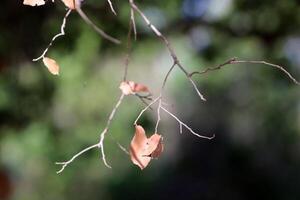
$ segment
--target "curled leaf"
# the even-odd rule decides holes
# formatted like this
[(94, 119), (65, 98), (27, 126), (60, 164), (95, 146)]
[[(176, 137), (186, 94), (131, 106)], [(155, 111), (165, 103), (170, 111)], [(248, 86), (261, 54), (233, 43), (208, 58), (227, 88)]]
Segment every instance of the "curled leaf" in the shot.
[(157, 158), (162, 153), (163, 149), (163, 145), (161, 141), (162, 139), (161, 135), (155, 133), (149, 138), (147, 138), (147, 137), (144, 130), (142, 126), (136, 125), (135, 129), (135, 134), (131, 142), (130, 147), (130, 157), (132, 162), (136, 165), (140, 167), (140, 169), (144, 169), (148, 165), (151, 160), (151, 158)]
[(76, 8), (75, 4), (77, 0), (63, 0), (61, 1), (65, 4), (66, 8), (67, 6), (68, 8), (74, 10), (72, 9), (76, 9)]
[(152, 158), (158, 158), (160, 156), (164, 149), (162, 141), (162, 136), (156, 133), (152, 135), (149, 139), (149, 148), (151, 148), (150, 150), (150, 154), (147, 156), (150, 156)]
[(124, 95), (127, 95), (134, 94), (130, 86), (127, 82), (121, 82), (120, 86), (119, 87)]
[(142, 92), (149, 92), (149, 90), (147, 86), (137, 83), (136, 83), (132, 81), (125, 81), (121, 83), (119, 88), (120, 88), (124, 95), (128, 95), (137, 93)]
[(40, 6), (45, 4), (45, 1), (43, 0), (24, 0), (23, 3), (24, 5), (35, 6)]
[(49, 72), (53, 74), (54, 75), (59, 75), (59, 66), (54, 59), (48, 58), (49, 57), (44, 57), (43, 60), (44, 65), (48, 68)]

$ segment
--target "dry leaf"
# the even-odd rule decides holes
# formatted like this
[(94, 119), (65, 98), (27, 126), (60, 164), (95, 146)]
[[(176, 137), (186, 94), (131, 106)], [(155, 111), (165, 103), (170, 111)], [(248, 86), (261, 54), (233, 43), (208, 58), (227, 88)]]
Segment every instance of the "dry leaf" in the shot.
[(23, 3), (24, 5), (35, 6), (40, 6), (45, 4), (45, 1), (43, 0), (24, 0)]
[(144, 85), (136, 83), (132, 81), (128, 81), (128, 83), (134, 93), (141, 92), (149, 92), (148, 88)]
[(65, 5), (67, 7), (70, 9), (72, 9), (72, 10), (76, 8), (75, 4), (76, 0), (62, 0), (62, 1)]
[(121, 83), (119, 87), (124, 95), (134, 94), (130, 86), (127, 82), (121, 82)]
[(156, 134), (153, 134), (149, 139), (149, 143), (148, 141), (150, 150), (151, 153), (147, 156), (150, 156), (152, 158), (158, 158), (161, 154), (163, 152), (163, 148), (162, 137), (161, 135), (154, 133)]
[(59, 66), (54, 59), (48, 58), (49, 57), (44, 57), (43, 60), (44, 65), (48, 68), (49, 72), (53, 74), (54, 75), (59, 75)]
[(130, 156), (133, 163), (143, 169), (148, 165), (151, 160), (151, 158), (157, 158), (162, 153), (163, 149), (163, 145), (161, 141), (162, 139), (161, 135), (155, 133), (148, 139), (142, 126), (136, 125), (136, 129), (135, 134), (131, 142), (130, 147)]
[(128, 95), (133, 94), (140, 92), (149, 92), (149, 90), (147, 86), (137, 83), (136, 83), (132, 81), (125, 81), (121, 83), (119, 88), (120, 88), (124, 95)]
[(144, 129), (140, 126), (138, 125), (134, 128), (136, 128), (135, 134), (131, 142), (130, 147), (130, 155), (131, 159), (134, 164), (139, 166), (142, 169), (144, 169), (149, 163), (151, 161), (151, 157), (145, 156), (144, 157), (148, 139), (147, 138)]

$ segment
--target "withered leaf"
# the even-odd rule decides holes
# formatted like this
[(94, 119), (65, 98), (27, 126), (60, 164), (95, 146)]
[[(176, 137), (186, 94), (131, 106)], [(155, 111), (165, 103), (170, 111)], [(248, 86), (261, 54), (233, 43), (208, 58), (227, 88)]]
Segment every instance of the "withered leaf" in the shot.
[(130, 153), (131, 161), (136, 165), (140, 167), (140, 169), (144, 169), (148, 165), (151, 160), (151, 158), (157, 158), (162, 153), (163, 149), (163, 145), (161, 141), (162, 138), (161, 135), (155, 133), (149, 138), (147, 138), (147, 137), (144, 130), (142, 126), (138, 125), (136, 125), (135, 129), (135, 134), (131, 142), (130, 147)]
[(40, 6), (45, 4), (45, 1), (43, 0), (24, 0), (23, 3), (24, 5), (35, 6)]
[(119, 87), (124, 95), (127, 95), (134, 94), (130, 86), (127, 82), (121, 82), (120, 86)]
[(128, 95), (137, 93), (142, 92), (149, 92), (149, 91), (148, 87), (142, 84), (136, 83), (132, 81), (123, 81), (125, 82), (121, 82), (120, 87), (119, 87), (123, 93), (124, 95)]
[(54, 59), (48, 58), (49, 57), (44, 57), (43, 60), (44, 65), (48, 68), (49, 72), (53, 74), (54, 75), (59, 75), (59, 66)]
[(163, 152), (164, 148), (162, 141), (162, 136), (158, 134), (157, 135), (156, 133), (152, 135), (149, 139), (149, 145), (151, 145), (151, 153), (148, 155), (152, 158), (158, 158), (161, 154)]
[(76, 2), (76, 0), (62, 0), (62, 1), (65, 5), (67, 7), (70, 9), (72, 9), (72, 10), (76, 8), (75, 4)]

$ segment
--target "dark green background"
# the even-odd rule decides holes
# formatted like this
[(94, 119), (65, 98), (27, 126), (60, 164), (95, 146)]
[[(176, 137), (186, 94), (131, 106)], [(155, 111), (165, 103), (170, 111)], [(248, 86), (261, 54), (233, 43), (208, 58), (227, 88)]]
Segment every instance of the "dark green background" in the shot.
[[(299, 87), (277, 70), (265, 66), (244, 64), (232, 66), (204, 75), (193, 77), (208, 101), (204, 103), (199, 99), (184, 75), (178, 69), (174, 70), (167, 85), (166, 99), (169, 109), (200, 134), (216, 133), (216, 138), (210, 141), (197, 138), (185, 130), (183, 134), (179, 134), (179, 125), (165, 113), (159, 129), (164, 137), (165, 151), (158, 160), (153, 160), (144, 171), (133, 165), (127, 155), (119, 149), (114, 139), (127, 147), (134, 133), (133, 122), (144, 105), (135, 97), (126, 98), (115, 117), (110, 131), (105, 143), (106, 156), (113, 169), (107, 169), (101, 161), (99, 151), (93, 150), (80, 157), (58, 176), (55, 172), (60, 168), (53, 163), (65, 160), (88, 145), (95, 144), (120, 93), (118, 87), (122, 77), (126, 52), (126, 38), (128, 27), (129, 7), (127, 1), (113, 0), (118, 16), (114, 16), (104, 0), (86, 0), (82, 8), (105, 31), (122, 40), (123, 44), (119, 46), (109, 43), (100, 37), (73, 12), (68, 19), (65, 36), (57, 40), (46, 55), (57, 60), (61, 67), (60, 76), (52, 76), (41, 62), (31, 62), (32, 58), (39, 56), (52, 37), (59, 32), (61, 22), (65, 12), (63, 4), (58, 0), (53, 5), (50, 1), (42, 8), (23, 6), (21, 0), (15, 1), (6, 0), (1, 2), (0, 25), (0, 199), (24, 200), (149, 199), (269, 199), (300, 200), (300, 100)], [(300, 3), (295, 0), (229, 0), (225, 1), (201, 0), (151, 0), (135, 1), (158, 28), (170, 39), (180, 60), (189, 71), (198, 70), (221, 63), (232, 57), (243, 59), (264, 60), (283, 65), (296, 77), (300, 78)], [(165, 47), (143, 24), (137, 15), (138, 39), (132, 45), (133, 49), (129, 71), (129, 79), (146, 84), (157, 95), (164, 76), (172, 62)], [(149, 134), (154, 131), (156, 115), (151, 111), (142, 116), (141, 123)], [(223, 2), (221, 9), (215, 10)]]

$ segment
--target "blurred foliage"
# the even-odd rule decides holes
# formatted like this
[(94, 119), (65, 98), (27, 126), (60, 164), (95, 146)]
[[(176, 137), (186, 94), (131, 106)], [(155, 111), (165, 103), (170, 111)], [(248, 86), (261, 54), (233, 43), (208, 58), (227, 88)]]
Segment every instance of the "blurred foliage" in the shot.
[[(1, 34), (0, 41), (0, 199), (22, 200), (113, 199), (258, 199), (299, 199), (300, 171), (300, 115), (299, 88), (276, 69), (258, 65), (241, 65), (229, 66), (194, 79), (208, 100), (204, 103), (200, 101), (181, 71), (175, 70), (167, 85), (167, 96), (171, 110), (200, 133), (216, 133), (216, 138), (210, 142), (196, 138), (186, 131), (180, 136), (178, 124), (164, 114), (160, 130), (164, 137), (166, 149), (160, 160), (154, 160), (146, 170), (140, 171), (118, 147), (115, 140), (127, 147), (134, 132), (132, 123), (144, 105), (135, 97), (128, 97), (121, 106), (113, 122), (105, 143), (107, 158), (113, 169), (105, 168), (97, 150), (90, 151), (71, 164), (60, 176), (55, 173), (59, 167), (53, 163), (68, 159), (83, 148), (98, 141), (99, 135), (120, 92), (118, 86), (122, 78), (126, 49), (125, 45), (117, 46), (102, 39), (73, 12), (68, 19), (65, 36), (57, 40), (49, 52), (49, 56), (55, 58), (61, 66), (60, 77), (50, 75), (40, 61), (35, 63), (30, 60), (39, 55), (51, 39), (59, 30), (65, 10), (60, 1), (37, 8), (23, 6), (21, 1), (6, 1), (2, 3), (0, 23)], [(300, 78), (300, 41), (300, 3), (296, 0), (171, 0), (167, 1), (145, 0), (137, 2), (154, 24), (168, 36), (183, 64), (191, 71), (219, 64), (234, 56), (244, 59), (264, 60), (283, 65), (296, 77)], [(172, 62), (166, 49), (144, 24), (137, 15), (138, 39), (133, 44), (129, 78), (147, 84), (157, 95), (164, 76)], [(104, 1), (89, 0), (84, 2), (83, 10), (104, 30), (126, 43), (129, 14), (128, 1), (113, 1), (118, 13), (117, 18), (110, 12), (108, 4)], [(141, 122), (149, 133), (154, 130), (155, 112), (147, 112)]]

